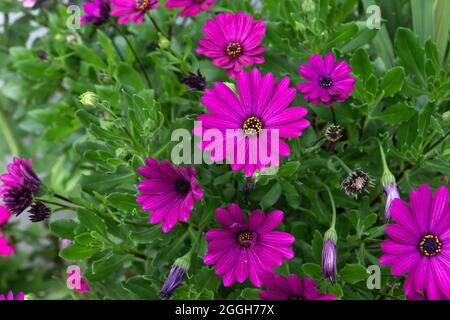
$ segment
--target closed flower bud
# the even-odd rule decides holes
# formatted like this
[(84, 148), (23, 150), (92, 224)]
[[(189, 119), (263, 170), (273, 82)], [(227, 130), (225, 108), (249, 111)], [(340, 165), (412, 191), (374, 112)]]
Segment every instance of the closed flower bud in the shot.
[(197, 74), (193, 73), (189, 73), (188, 75), (181, 78), (180, 81), (188, 86), (190, 91), (204, 91), (206, 87), (206, 80), (202, 74), (198, 71), (197, 70)]
[(305, 0), (302, 5), (302, 8), (305, 13), (310, 13), (315, 11), (316, 9), (316, 5), (314, 1), (315, 0)]
[(390, 210), (392, 203), (394, 199), (400, 198), (398, 190), (395, 181), (392, 183), (388, 183), (385, 187), (386, 200), (385, 215), (385, 219), (389, 221), (390, 219), (391, 221), (391, 215)]
[(336, 243), (331, 237), (327, 238), (325, 235), (322, 251), (322, 276), (328, 279), (335, 284), (336, 280), (336, 275), (337, 271), (336, 262), (337, 254)]
[(177, 287), (181, 284), (188, 269), (190, 264), (190, 256), (188, 253), (187, 255), (177, 259), (174, 263), (165, 282), (164, 283), (160, 291), (160, 297), (164, 299), (169, 299), (174, 293)]
[(99, 103), (99, 99), (98, 95), (92, 92), (88, 91), (79, 96), (79, 100), (83, 106), (88, 107), (94, 107)]

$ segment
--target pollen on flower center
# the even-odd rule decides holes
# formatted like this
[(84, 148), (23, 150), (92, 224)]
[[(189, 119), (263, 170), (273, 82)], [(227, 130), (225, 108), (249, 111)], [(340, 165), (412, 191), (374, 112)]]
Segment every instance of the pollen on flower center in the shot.
[(331, 78), (327, 77), (320, 77), (319, 82), (320, 86), (324, 88), (328, 88), (332, 86), (333, 84), (333, 82)]
[(227, 45), (226, 50), (227, 55), (233, 58), (237, 57), (242, 54), (242, 48), (240, 44), (236, 42), (231, 42)]
[(147, 7), (149, 3), (149, 0), (136, 0), (136, 9), (141, 10), (145, 10)]
[(255, 135), (260, 133), (263, 128), (263, 126), (262, 121), (258, 118), (254, 116), (251, 117), (244, 121), (242, 128), (245, 134), (250, 135)]
[(183, 179), (178, 179), (180, 180), (176, 180), (175, 185), (175, 189), (178, 194), (182, 195), (186, 195), (190, 190), (190, 183), (187, 181)]
[(437, 255), (441, 250), (442, 245), (438, 237), (434, 235), (430, 234), (424, 236), (423, 237), (419, 243), (419, 248), (422, 254), (429, 257)]
[(243, 248), (250, 248), (252, 245), (254, 238), (254, 234), (251, 232), (240, 232), (238, 238), (239, 245)]

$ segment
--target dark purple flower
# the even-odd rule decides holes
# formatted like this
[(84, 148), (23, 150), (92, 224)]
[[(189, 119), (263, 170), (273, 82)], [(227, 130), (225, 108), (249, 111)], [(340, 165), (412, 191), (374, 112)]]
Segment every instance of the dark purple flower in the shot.
[(268, 290), (261, 290), (259, 293), (260, 298), (266, 300), (336, 300), (336, 296), (329, 294), (321, 294), (314, 281), (310, 278), (300, 278), (295, 274), (291, 274), (287, 277), (267, 272), (263, 272), (260, 276), (263, 284)]
[(34, 202), (28, 212), (30, 213), (30, 220), (33, 222), (39, 222), (44, 220), (49, 216), (51, 211), (50, 210), (44, 203), (40, 201), (36, 201), (35, 204)]
[(331, 282), (336, 283), (336, 263), (337, 251), (335, 242), (331, 238), (327, 238), (329, 239), (324, 240), (322, 252), (322, 273), (323, 277), (330, 279)]
[(109, 18), (110, 14), (110, 0), (92, 0), (92, 2), (84, 2), (83, 7), (85, 14), (81, 18), (80, 23), (83, 24), (91, 23), (95, 26), (99, 26), (106, 22)]
[(18, 215), (31, 205), (34, 196), (39, 194), (41, 187), (41, 182), (32, 169), (32, 158), (28, 161), (24, 158), (20, 159), (18, 158), (14, 158), (12, 163), (7, 166), (8, 173), (0, 175), (0, 181), (4, 184), (0, 186), (0, 198), (3, 200), (4, 204), (12, 214)]
[(179, 265), (174, 264), (171, 269), (169, 274), (160, 291), (160, 294), (161, 298), (166, 299), (170, 298), (173, 294), (178, 286), (180, 285), (184, 278), (184, 276), (187, 270), (181, 266)]
[(204, 91), (206, 87), (206, 81), (204, 77), (200, 72), (201, 71), (197, 71), (197, 74), (193, 73), (189, 73), (189, 75), (185, 76), (183, 76), (180, 80), (180, 81), (188, 86), (191, 91), (195, 90), (200, 91)]

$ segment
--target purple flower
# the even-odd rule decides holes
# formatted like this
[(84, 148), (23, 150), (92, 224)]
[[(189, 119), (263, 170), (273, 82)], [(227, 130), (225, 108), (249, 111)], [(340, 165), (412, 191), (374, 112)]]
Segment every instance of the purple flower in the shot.
[(11, 215), (6, 207), (0, 205), (0, 226), (5, 223), (9, 220)]
[(189, 73), (187, 76), (183, 76), (180, 80), (180, 81), (188, 86), (190, 91), (196, 91), (194, 90), (200, 91), (204, 91), (206, 87), (206, 81), (204, 77), (199, 70), (198, 72), (197, 70), (197, 74), (193, 73)]
[(14, 254), (14, 249), (10, 243), (8, 242), (7, 238), (1, 235), (0, 236), (0, 256), (10, 256)]
[(180, 266), (176, 265), (173, 265), (170, 271), (169, 275), (164, 283), (162, 289), (161, 287), (160, 294), (161, 298), (166, 299), (170, 298), (172, 296), (176, 289), (181, 283), (183, 281), (186, 270)]
[(450, 270), (449, 266), (450, 248), (450, 215), (449, 194), (446, 186), (441, 186), (435, 193), (434, 198), (432, 191), (428, 185), (424, 184), (410, 193), (410, 207), (401, 198), (394, 199), (389, 210), (396, 224), (387, 225), (386, 232), (389, 238), (380, 245), (384, 254), (380, 259), (381, 264), (391, 266), (391, 271), (394, 276), (407, 275), (405, 286), (405, 293), (423, 292), (425, 298), (430, 300), (443, 299), (450, 299)]
[(92, 2), (87, 1), (83, 3), (83, 8), (86, 14), (82, 16), (80, 22), (82, 24), (92, 23), (95, 26), (100, 26), (108, 20), (110, 12), (110, 0), (92, 0)]
[(152, 211), (149, 219), (152, 224), (156, 224), (162, 221), (162, 229), (164, 233), (168, 232), (174, 227), (178, 220), (187, 221), (194, 206), (194, 201), (202, 199), (202, 189), (197, 185), (195, 168), (191, 167), (186, 169), (180, 165), (177, 170), (168, 160), (160, 162), (152, 158), (147, 158), (147, 165), (143, 166), (139, 168), (139, 174), (145, 178), (138, 186), (141, 195), (137, 197), (137, 202), (141, 205), (143, 210)]
[[(194, 127), (194, 134), (198, 136), (205, 135), (205, 130), (214, 129), (220, 130), (223, 140), (223, 151), (211, 153), (211, 160), (220, 162), (228, 158), (234, 171), (243, 169), (246, 176), (252, 176), (257, 169), (265, 170), (269, 164), (262, 156), (263, 152), (253, 152), (251, 146), (257, 145), (266, 147), (266, 151), (270, 151), (274, 139), (272, 135), (278, 134), (277, 142), (278, 147), (275, 151), (278, 160), (279, 156), (290, 156), (290, 149), (287, 143), (280, 138), (292, 138), (299, 137), (310, 124), (308, 120), (304, 119), (308, 111), (303, 107), (295, 107), (289, 108), (290, 103), (295, 99), (296, 90), (289, 87), (289, 78), (285, 77), (276, 82), (272, 73), (262, 75), (256, 68), (249, 73), (242, 71), (237, 77), (237, 92), (235, 92), (224, 83), (220, 82), (215, 83), (214, 89), (207, 89), (201, 100), (210, 113), (200, 115), (197, 120), (201, 122), (201, 126)], [(206, 137), (200, 147), (207, 150), (222, 141), (214, 140), (214, 144)], [(233, 133), (227, 132), (227, 129), (232, 129)], [(226, 145), (234, 145), (233, 149)], [(270, 161), (276, 167), (277, 163)], [(229, 136), (236, 133), (235, 137)]]
[(0, 198), (3, 200), (4, 204), (12, 214), (18, 215), (31, 205), (34, 196), (39, 194), (41, 187), (41, 182), (32, 169), (32, 158), (28, 161), (24, 158), (20, 159), (14, 158), (12, 163), (7, 166), (8, 173), (0, 175), (0, 180), (3, 184), (0, 188)]
[(133, 22), (137, 24), (142, 23), (145, 17), (146, 12), (150, 10), (156, 9), (160, 4), (158, 0), (111, 0), (112, 10), (110, 14), (112, 16), (121, 16), (118, 20), (118, 24), (123, 24), (129, 22)]
[(323, 277), (330, 279), (331, 282), (336, 283), (336, 263), (337, 251), (335, 242), (331, 238), (327, 238), (329, 239), (324, 240), (322, 252), (322, 273)]
[(9, 291), (5, 298), (5, 296), (4, 294), (0, 294), (0, 300), (24, 300), (25, 296), (26, 295), (22, 292), (17, 293), (16, 297), (14, 299), (14, 293), (13, 295), (12, 291)]
[(390, 210), (393, 200), (396, 199), (400, 198), (398, 190), (395, 182), (391, 183), (388, 183), (385, 188), (386, 198), (385, 217), (386, 220), (391, 220), (391, 215)]
[(251, 213), (246, 224), (244, 220), (244, 215), (238, 205), (232, 204), (226, 209), (217, 207), (215, 215), (222, 228), (209, 230), (205, 235), (208, 242), (208, 250), (203, 262), (208, 265), (216, 265), (215, 271), (216, 275), (223, 275), (223, 284), (228, 287), (236, 282), (243, 283), (248, 277), (255, 286), (260, 287), (262, 283), (259, 273), (263, 271), (273, 272), (274, 267), (280, 267), (284, 259), (291, 259), (295, 256), (291, 247), (295, 240), (294, 236), (285, 232), (272, 231), (282, 222), (284, 215), (279, 209), (267, 214), (260, 210), (256, 210)]
[(202, 10), (205, 11), (209, 11), (211, 7), (211, 5), (216, 1), (214, 0), (168, 0), (166, 4), (166, 8), (170, 9), (173, 8), (184, 8), (182, 12), (181, 11), (180, 16), (195, 16), (199, 14)]
[(335, 63), (335, 56), (331, 53), (327, 53), (324, 59), (317, 53), (308, 59), (309, 64), (304, 64), (299, 67), (299, 74), (308, 81), (298, 84), (298, 88), (304, 95), (304, 99), (316, 105), (322, 103), (327, 106), (331, 106), (333, 102), (341, 102), (346, 100), (355, 89), (354, 84), (356, 79), (350, 75), (352, 68), (346, 62), (342, 60)]
[(255, 22), (252, 16), (247, 16), (240, 12), (234, 14), (227, 12), (218, 14), (214, 20), (208, 19), (203, 30), (206, 37), (199, 40), (200, 46), (197, 50), (197, 52), (211, 58), (214, 65), (226, 69), (230, 76), (235, 76), (241, 71), (243, 66), (249, 66), (255, 64), (260, 64), (264, 62), (264, 58), (260, 55), (266, 48), (260, 45), (266, 32), (264, 21), (260, 20)]
[(32, 204), (28, 212), (30, 213), (30, 220), (33, 222), (40, 222), (44, 220), (49, 216), (51, 212), (49, 208), (42, 202), (40, 201), (36, 201), (36, 202)]
[(291, 274), (287, 277), (267, 272), (263, 272), (261, 275), (262, 284), (268, 289), (259, 291), (260, 298), (266, 300), (336, 300), (336, 296), (329, 294), (321, 294), (314, 281), (310, 278), (306, 277), (302, 279), (295, 274)]

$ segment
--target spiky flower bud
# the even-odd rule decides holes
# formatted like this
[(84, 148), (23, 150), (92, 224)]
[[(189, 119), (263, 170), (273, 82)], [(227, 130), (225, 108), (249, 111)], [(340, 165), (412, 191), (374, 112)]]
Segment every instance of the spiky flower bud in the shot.
[(97, 94), (96, 94), (92, 92), (88, 91), (79, 96), (79, 100), (82, 105), (86, 107), (92, 107), (96, 106), (99, 102), (99, 98)]

